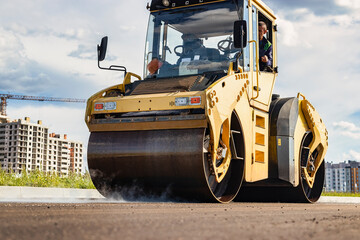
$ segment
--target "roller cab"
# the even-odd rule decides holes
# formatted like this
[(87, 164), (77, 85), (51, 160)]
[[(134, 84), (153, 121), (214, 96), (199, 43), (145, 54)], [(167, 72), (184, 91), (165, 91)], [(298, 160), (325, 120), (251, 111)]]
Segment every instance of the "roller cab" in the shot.
[[(108, 38), (104, 37), (98, 48), (98, 65), (100, 69), (126, 72), (123, 83), (102, 90), (90, 97), (87, 103), (85, 121), (91, 133), (88, 148), (88, 161), (91, 177), (97, 189), (105, 196), (113, 197), (120, 196), (126, 199), (138, 199), (144, 196), (164, 196), (191, 201), (224, 202), (249, 200), (262, 201), (272, 200), (275, 192), (280, 192), (275, 200), (315, 202), (321, 194), (324, 168), (323, 160), (327, 149), (327, 131), (318, 113), (303, 95), (299, 94), (296, 98), (281, 98), (273, 96), (273, 90), (278, 71), (276, 49), (276, 35), (277, 29), (275, 14), (262, 2), (257, 0), (247, 1), (197, 1), (153, 0), (148, 7), (150, 14), (144, 58), (144, 73), (142, 77), (129, 71), (123, 66), (102, 67), (100, 63), (105, 59)], [(259, 22), (264, 22), (268, 29), (266, 36), (272, 49), (271, 63), (265, 69), (260, 62)]]

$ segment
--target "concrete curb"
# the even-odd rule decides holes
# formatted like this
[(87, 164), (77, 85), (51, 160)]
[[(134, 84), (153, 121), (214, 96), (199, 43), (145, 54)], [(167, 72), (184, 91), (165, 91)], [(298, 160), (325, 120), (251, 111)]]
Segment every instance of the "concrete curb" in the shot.
[(0, 186), (0, 201), (11, 199), (105, 199), (97, 190), (93, 189), (84, 189), (50, 188), (28, 187), (18, 187)]
[[(53, 201), (62, 200), (66, 201), (86, 200), (90, 200), (111, 201), (111, 200), (104, 198), (97, 190), (93, 189), (80, 189), (58, 188), (50, 188), (28, 187), (18, 187), (0, 186), (0, 202), (13, 201), (29, 201), (48, 200)], [(356, 204), (360, 204), (360, 197), (336, 197), (322, 196), (318, 202), (321, 203), (335, 203)]]
[(360, 204), (360, 197), (338, 197), (326, 196), (322, 196), (319, 200), (318, 202), (321, 203), (338, 203), (355, 204)]

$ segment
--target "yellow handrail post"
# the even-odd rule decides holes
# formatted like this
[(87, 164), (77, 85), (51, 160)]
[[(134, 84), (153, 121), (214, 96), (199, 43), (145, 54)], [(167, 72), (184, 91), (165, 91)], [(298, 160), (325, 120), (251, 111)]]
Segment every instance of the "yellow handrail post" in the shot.
[(249, 43), (255, 43), (256, 55), (256, 64), (257, 70), (256, 68), (257, 76), (257, 90), (256, 88), (257, 93), (256, 97), (252, 97), (252, 100), (254, 100), (258, 98), (259, 96), (259, 58), (257, 48), (258, 50), (258, 45), (257, 41), (253, 40), (249, 41)]

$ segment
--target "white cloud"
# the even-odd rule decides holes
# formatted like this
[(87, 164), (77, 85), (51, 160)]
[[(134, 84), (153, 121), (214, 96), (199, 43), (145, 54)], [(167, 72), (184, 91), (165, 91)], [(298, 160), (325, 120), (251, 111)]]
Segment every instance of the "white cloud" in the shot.
[(333, 123), (334, 126), (348, 131), (360, 131), (360, 128), (358, 127), (354, 124), (349, 122), (344, 121), (340, 121), (342, 122)]
[(77, 28), (79, 29), (66, 29), (63, 34), (65, 36), (69, 38), (71, 38), (84, 39), (85, 36), (89, 36), (90, 34), (91, 33), (87, 30), (82, 28)]
[(9, 59), (14, 58), (25, 57), (24, 54), (24, 47), (22, 43), (18, 37), (14, 34), (13, 33), (8, 31), (1, 27), (0, 28), (0, 67), (4, 67), (8, 61)]
[(358, 0), (335, 0), (336, 4), (340, 6), (346, 7), (354, 10), (359, 9), (360, 9), (360, 1)]
[(282, 18), (278, 18), (278, 23), (281, 28), (280, 27), (279, 34), (279, 39), (282, 44), (288, 46), (293, 47), (297, 46), (300, 42), (298, 31), (296, 31), (294, 24), (292, 22)]
[[(284, 10), (291, 12), (291, 10), (305, 8), (319, 16), (334, 15), (342, 14), (349, 11), (347, 8), (340, 7), (334, 0), (265, 0), (265, 2), (271, 6), (274, 10), (278, 11), (278, 9)], [(344, 0), (336, 0), (339, 1), (339, 2)], [(358, 0), (353, 0), (356, 1)]]
[[(100, 72), (96, 66), (96, 46), (94, 42), (92, 49), (88, 44), (81, 52), (74, 50), (77, 46), (75, 40), (57, 36), (53, 34), (47, 35), (47, 32), (42, 32), (38, 30), (42, 34), (33, 34), (23, 35), (23, 32), (32, 32), (23, 27), (17, 32), (13, 29), (10, 30), (0, 26), (0, 91), (21, 94), (84, 98), (89, 96), (94, 92), (98, 91), (99, 87)], [(80, 59), (74, 59), (67, 55), (72, 52), (79, 55)], [(83, 85), (88, 86), (84, 91)]]
[(83, 45), (79, 45), (77, 49), (68, 54), (68, 56), (69, 56), (81, 59), (90, 59), (94, 61), (98, 60), (97, 59), (96, 51), (94, 51), (94, 47), (93, 46), (91, 47)]
[[(22, 41), (17, 35), (0, 27), (0, 90), (10, 90), (24, 92), (37, 92), (45, 90), (47, 87), (51, 87), (51, 82), (49, 76), (39, 67), (37, 63), (28, 58)], [(49, 84), (46, 88), (43, 83), (46, 82)]]
[(341, 122), (337, 122), (333, 123), (333, 125), (335, 129), (339, 134), (355, 139), (360, 139), (360, 127), (357, 127), (354, 123), (343, 121), (339, 121)]
[[(82, 85), (93, 86), (86, 95), (87, 96), (101, 89), (122, 81), (122, 74), (102, 71), (97, 68), (96, 55), (96, 46), (104, 34), (109, 36), (108, 55), (105, 60), (104, 66), (113, 65), (124, 65), (130, 70), (142, 76), (144, 43), (146, 32), (148, 13), (145, 8), (146, 2), (137, 1), (127, 2), (114, 2), (110, 0), (103, 2), (81, 0), (76, 2), (57, 0), (50, 2), (42, 0), (35, 0), (35, 4), (29, 4), (25, 1), (15, 0), (17, 3), (0, 2), (0, 18), (1, 26), (8, 31), (0, 36), (15, 36), (18, 41), (6, 41), (10, 42), (20, 42), (22, 46), (8, 53), (1, 51), (4, 56), (0, 58), (0, 63), (8, 61), (7, 56), (18, 56), (21, 52), (27, 61), (18, 57), (9, 65), (18, 64), (17, 75), (12, 77), (20, 80), (22, 75), (32, 75), (34, 79), (41, 79), (41, 82), (54, 83), (49, 89), (57, 88), (61, 91), (67, 92), (67, 88), (57, 84), (61, 82), (72, 82), (76, 85)], [(44, 88), (36, 92), (32, 92), (35, 88), (26, 89), (24, 83), (18, 84), (18, 88), (8, 87), (14, 80), (10, 81), (8, 76), (0, 76), (4, 89), (6, 84), (6, 91), (15, 91), (21, 93), (25, 90), (34, 94), (44, 92)], [(4, 68), (10, 71), (11, 67), (7, 64)], [(23, 8), (15, 8), (14, 5), (21, 5)], [(36, 75), (39, 70), (42, 75)], [(77, 91), (83, 93), (83, 88)], [(49, 76), (45, 80), (44, 76)]]
[(351, 150), (347, 153), (343, 153), (343, 159), (344, 161), (349, 160), (353, 160), (360, 161), (360, 152), (354, 151), (355, 150)]

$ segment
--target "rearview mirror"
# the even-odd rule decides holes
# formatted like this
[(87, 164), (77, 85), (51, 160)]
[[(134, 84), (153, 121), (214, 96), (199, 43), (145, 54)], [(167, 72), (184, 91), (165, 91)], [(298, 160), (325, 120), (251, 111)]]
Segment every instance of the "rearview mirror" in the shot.
[(108, 39), (108, 37), (106, 36), (102, 38), (101, 43), (100, 45), (97, 45), (98, 62), (98, 66), (100, 69), (107, 70), (121, 71), (125, 72), (125, 76), (127, 72), (127, 71), (125, 67), (124, 66), (112, 65), (111, 66), (107, 68), (103, 67), (100, 66), (100, 61), (102, 61), (105, 59), (107, 47)]
[(108, 37), (106, 36), (102, 38), (100, 46), (99, 45), (97, 46), (98, 56), (98, 61), (103, 61), (105, 59), (107, 47)]
[(247, 22), (244, 20), (239, 20), (234, 22), (234, 47), (237, 48), (245, 48), (247, 45)]

